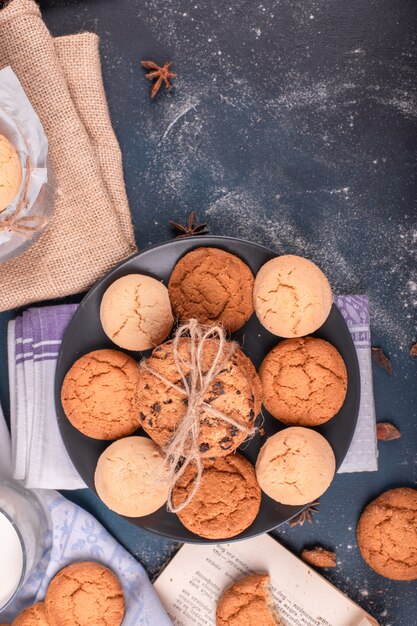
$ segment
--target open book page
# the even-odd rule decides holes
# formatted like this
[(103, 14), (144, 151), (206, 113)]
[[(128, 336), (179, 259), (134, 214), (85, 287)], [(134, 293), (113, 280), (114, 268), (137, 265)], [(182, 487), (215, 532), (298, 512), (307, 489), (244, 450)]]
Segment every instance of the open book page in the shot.
[(246, 575), (256, 573), (269, 573), (271, 580), (271, 589), (282, 624), (288, 626), (378, 626), (377, 622), (337, 589), (267, 534), (253, 539), (226, 544), (184, 545), (155, 582), (154, 586), (175, 626), (215, 626), (215, 616), (217, 601), (222, 593), (230, 584)]

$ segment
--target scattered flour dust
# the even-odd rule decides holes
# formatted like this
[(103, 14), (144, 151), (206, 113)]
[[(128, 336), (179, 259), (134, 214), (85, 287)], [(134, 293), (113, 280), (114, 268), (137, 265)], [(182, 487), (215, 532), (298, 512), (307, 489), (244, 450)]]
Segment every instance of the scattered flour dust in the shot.
[[(281, 202), (281, 194), (276, 194), (272, 219), (265, 209), (266, 203), (256, 195), (245, 189), (232, 191), (220, 189), (218, 198), (205, 210), (206, 217), (221, 221), (223, 234), (245, 238), (267, 245), (281, 254), (291, 253), (306, 256), (316, 262), (328, 276), (336, 292), (343, 293), (367, 292), (370, 300), (372, 327), (379, 334), (386, 334), (401, 349), (406, 349), (414, 338), (410, 333), (417, 332), (417, 229), (394, 225), (387, 227), (385, 222), (380, 233), (374, 237), (372, 249), (366, 251), (361, 259), (347, 260), (343, 249), (351, 215), (341, 211), (333, 216), (332, 227), (328, 229), (317, 228), (308, 238), (300, 234), (296, 221), (296, 216), (290, 214)], [(396, 281), (400, 306), (397, 317), (384, 305), (386, 284), (390, 281)], [(363, 284), (363, 278), (369, 275), (370, 268), (381, 273), (381, 280), (375, 280), (373, 284)], [(343, 188), (340, 192), (343, 196), (349, 189)]]
[[(163, 39), (166, 47), (175, 53), (174, 68), (178, 75), (173, 92), (157, 103), (158, 114), (142, 121), (149, 146), (149, 166), (142, 176), (159, 202), (198, 210), (202, 218), (204, 212), (214, 232), (253, 240), (271, 247), (280, 253), (289, 252), (310, 257), (320, 265), (329, 277), (336, 292), (367, 293), (370, 298), (372, 326), (378, 335), (383, 335), (398, 349), (406, 349), (417, 337), (417, 224), (412, 225), (410, 219), (396, 222), (394, 200), (390, 217), (373, 214), (369, 221), (369, 231), (364, 238), (362, 217), (367, 208), (354, 178), (338, 180), (334, 185), (310, 190), (281, 171), (267, 174), (254, 168), (244, 185), (232, 178), (229, 165), (223, 155), (223, 138), (210, 135), (218, 129), (215, 117), (220, 116), (233, 125), (236, 143), (256, 137), (256, 128), (271, 128), (271, 146), (276, 128), (276, 142), (282, 135), (295, 150), (300, 149), (306, 135), (314, 149), (314, 159), (331, 178), (335, 172), (333, 158), (350, 163), (353, 148), (366, 151), (366, 147), (355, 143), (357, 107), (378, 106), (407, 119), (417, 118), (417, 100), (412, 58), (401, 60), (401, 88), (393, 80), (378, 79), (378, 71), (370, 78), (361, 65), (367, 61), (367, 49), (353, 45), (343, 56), (337, 71), (318, 74), (303, 71), (278, 51), (275, 61), (276, 79), (271, 89), (271, 75), (263, 69), (269, 64), (267, 40), (274, 37), (279, 16), (279, 0), (251, 5), (249, 20), (244, 12), (236, 13), (230, 5), (215, 4), (210, 11), (209, 27), (202, 17), (203, 5), (186, 2), (144, 0), (140, 16), (159, 39), (161, 20), (164, 25)], [(295, 23), (305, 29), (318, 29), (329, 7), (325, 0), (293, 0), (291, 10)], [(320, 212), (320, 219), (306, 225), (297, 214), (297, 197), (305, 204), (306, 196)], [(235, 28), (236, 14), (248, 64), (242, 69), (239, 53), (230, 42), (230, 29)], [(384, 154), (369, 151), (370, 175), (387, 166)], [(182, 27), (185, 21), (193, 22), (192, 74), (189, 60), (190, 52), (189, 29)], [(199, 197), (199, 184), (206, 200), (203, 206), (194, 206), (194, 199)], [(394, 301), (387, 301), (386, 291), (393, 293)], [(219, 107), (212, 107), (213, 99), (218, 101)], [(334, 146), (340, 146), (340, 152), (332, 152)], [(165, 182), (161, 193), (161, 176)]]

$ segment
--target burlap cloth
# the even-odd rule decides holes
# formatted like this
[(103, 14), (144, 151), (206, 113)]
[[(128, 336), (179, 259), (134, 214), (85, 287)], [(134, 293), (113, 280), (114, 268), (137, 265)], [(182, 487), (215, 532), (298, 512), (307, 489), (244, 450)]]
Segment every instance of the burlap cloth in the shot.
[(56, 179), (57, 190), (54, 213), (49, 229), (31, 248), (19, 257), (0, 266), (0, 311), (37, 301), (54, 298), (85, 290), (115, 264), (136, 250), (133, 231), (123, 178), (121, 153), (110, 121), (102, 79), (97, 36), (90, 32), (53, 39), (42, 20), (37, 4), (32, 0), (12, 0), (0, 12), (0, 69), (8, 65), (12, 67), (43, 124), (49, 143), (49, 153)]

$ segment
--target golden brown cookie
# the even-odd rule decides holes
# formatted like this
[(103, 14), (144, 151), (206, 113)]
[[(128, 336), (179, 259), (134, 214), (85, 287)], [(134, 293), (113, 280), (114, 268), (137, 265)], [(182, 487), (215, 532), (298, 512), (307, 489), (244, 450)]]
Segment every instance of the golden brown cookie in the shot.
[(357, 531), (358, 543), (362, 556), (369, 566), (384, 577), (396, 580), (417, 580), (417, 490), (410, 488), (397, 488), (386, 491), (368, 505), (364, 510), (359, 520)]
[[(188, 530), (202, 537), (213, 539), (223, 539), (236, 536), (250, 526), (256, 517), (259, 510), (261, 499), (261, 491), (257, 482), (254, 469), (250, 462), (239, 454), (233, 454), (213, 461), (206, 461), (199, 489), (195, 496), (187, 506), (177, 514), (179, 519)], [(173, 502), (175, 507), (180, 506), (187, 498), (193, 487), (195, 476), (195, 470), (190, 464), (176, 485), (173, 492)]]
[(139, 380), (139, 368), (137, 364), (132, 358), (121, 352), (114, 350), (104, 349), (88, 353), (76, 361), (65, 377), (61, 392), (61, 400), (64, 412), (73, 426), (86, 435), (93, 438), (104, 440), (111, 440), (132, 434), (140, 426), (139, 413), (135, 402), (137, 385)]
[(51, 626), (51, 623), (48, 621), (44, 603), (40, 602), (29, 607), (22, 611), (12, 622), (12, 626)]
[(271, 350), (262, 363), (259, 372), (264, 394), (264, 405), (273, 416), (288, 425), (317, 426), (331, 419), (340, 409), (346, 397), (347, 383), (347, 373), (345, 364), (339, 353), (329, 342), (313, 337), (284, 340)]
[(59, 571), (49, 584), (45, 599), (46, 612), (52, 626), (114, 626), (121, 626), (125, 611), (125, 604), (123, 590), (117, 576), (107, 568), (96, 562), (78, 562), (70, 565)]
[[(215, 378), (203, 398), (210, 406), (226, 415), (248, 429), (252, 428), (260, 411), (262, 402), (260, 382), (253, 364), (237, 347), (230, 360)], [(188, 404), (187, 396), (163, 382), (151, 372), (141, 369), (137, 398), (137, 404), (143, 428), (159, 446), (164, 447), (172, 437), (176, 428), (186, 413)], [(211, 458), (227, 455), (236, 449), (248, 436), (236, 427), (225, 422), (203, 410), (200, 417), (200, 432), (199, 445), (202, 456)], [(154, 349), (150, 358), (145, 362), (147, 366), (174, 384), (183, 389), (184, 385), (176, 367), (172, 348), (173, 344), (169, 341)], [(218, 349), (218, 341), (208, 340), (204, 349), (203, 364), (204, 371), (208, 370)], [(190, 361), (190, 339), (184, 338), (179, 341), (179, 354), (185, 363)], [(190, 370), (184, 366), (184, 375), (189, 378)]]
[(18, 194), (22, 179), (22, 169), (18, 153), (12, 144), (4, 136), (0, 134), (0, 213), (9, 206)]
[(221, 323), (229, 332), (234, 332), (243, 326), (253, 313), (253, 307), (252, 294), (254, 282), (254, 277), (249, 267), (239, 258), (223, 250), (216, 248), (201, 247), (194, 250), (185, 255), (175, 266), (170, 278), (168, 288), (174, 314), (181, 320), (187, 320), (193, 318), (204, 324)]
[(274, 602), (269, 590), (269, 585), (270, 579), (268, 575), (255, 574), (244, 578), (231, 585), (223, 594), (219, 600), (216, 611), (216, 626), (252, 626), (256, 625), (269, 626), (276, 626), (281, 624), (274, 606)]

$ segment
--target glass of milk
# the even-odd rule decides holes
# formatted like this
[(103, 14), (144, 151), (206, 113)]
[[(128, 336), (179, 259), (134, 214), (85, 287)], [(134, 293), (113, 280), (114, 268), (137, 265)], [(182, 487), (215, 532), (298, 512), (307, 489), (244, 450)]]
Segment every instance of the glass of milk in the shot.
[(18, 483), (14, 481), (0, 481), (0, 611), (5, 608), (18, 592), (38, 563), (45, 550), (49, 524), (44, 510), (34, 494), (24, 488)]

